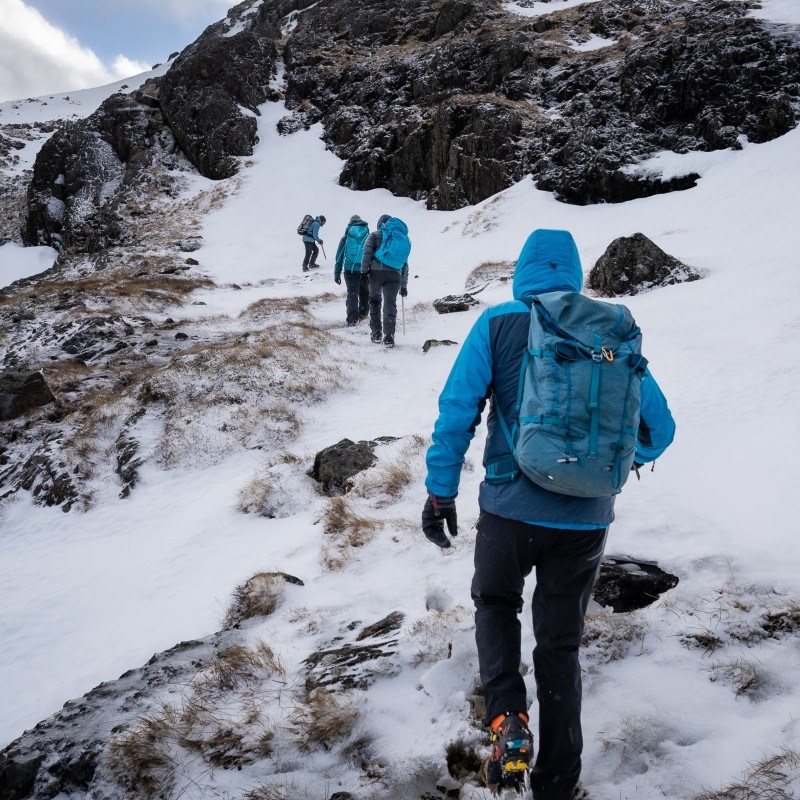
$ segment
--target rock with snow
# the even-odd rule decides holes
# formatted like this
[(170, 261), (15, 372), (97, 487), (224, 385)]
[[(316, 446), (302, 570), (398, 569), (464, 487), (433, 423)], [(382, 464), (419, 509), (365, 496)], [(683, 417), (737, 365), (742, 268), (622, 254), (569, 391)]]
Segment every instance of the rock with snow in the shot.
[(447, 339), (443, 340), (427, 339), (422, 347), (422, 352), (427, 353), (432, 347), (447, 346), (451, 346), (459, 344), (452, 340)]
[(609, 606), (616, 612), (627, 612), (646, 607), (654, 602), (665, 592), (675, 587), (679, 583), (679, 578), (666, 572), (652, 562), (613, 556), (608, 556), (603, 559), (598, 577), (593, 588), (593, 597), (600, 605)]
[(41, 371), (19, 368), (9, 368), (0, 373), (0, 420), (9, 420), (20, 416), (30, 409), (53, 403), (55, 399)]
[(613, 241), (592, 268), (587, 279), (587, 287), (602, 297), (613, 297), (621, 295), (633, 295), (656, 287), (697, 280), (701, 277), (698, 272), (662, 250), (642, 233), (636, 233), (629, 237), (621, 237)]
[(331, 495), (341, 495), (347, 493), (353, 486), (352, 479), (359, 473), (374, 465), (377, 460), (374, 452), (377, 442), (363, 440), (356, 443), (346, 438), (335, 444), (323, 449), (316, 454), (313, 466), (309, 473), (312, 477), (320, 483), (324, 492)]
[(479, 303), (469, 292), (461, 295), (448, 295), (433, 301), (433, 307), (439, 314), (443, 314), (466, 311), (473, 306)]

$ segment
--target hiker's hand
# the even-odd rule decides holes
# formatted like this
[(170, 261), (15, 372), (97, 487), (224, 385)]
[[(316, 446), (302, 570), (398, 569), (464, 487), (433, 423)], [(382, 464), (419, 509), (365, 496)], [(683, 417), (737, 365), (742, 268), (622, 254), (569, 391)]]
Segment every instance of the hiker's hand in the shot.
[(323, 240), (319, 239), (317, 240), (320, 245), (323, 245), (324, 244)]
[(339, 285), (341, 284), (341, 278), (342, 277), (338, 276), (334, 278), (336, 284)]
[(440, 497), (429, 493), (422, 514), (422, 528), (426, 538), (441, 548), (449, 548), (451, 543), (444, 531), (444, 525), (446, 521), (448, 531), (451, 536), (456, 536), (458, 532), (457, 525), (457, 516), (455, 502), (456, 496), (446, 497)]
[(408, 292), (406, 288), (401, 288), (399, 292), (400, 296), (404, 298), (408, 296)]

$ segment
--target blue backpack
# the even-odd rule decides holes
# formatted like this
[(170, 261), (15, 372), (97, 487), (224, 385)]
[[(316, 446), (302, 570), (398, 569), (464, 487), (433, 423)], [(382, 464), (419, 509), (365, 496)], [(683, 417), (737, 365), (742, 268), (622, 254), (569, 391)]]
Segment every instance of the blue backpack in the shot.
[(360, 270), (360, 265), (363, 253), (364, 243), (369, 232), (369, 228), (366, 222), (357, 222), (350, 225), (347, 230), (345, 240), (345, 249), (344, 256), (346, 262), (358, 264)]
[(499, 420), (519, 469), (533, 482), (553, 492), (578, 497), (600, 497), (618, 493), (629, 476), (634, 459), (640, 417), (641, 387), (648, 361), (641, 354), (641, 333), (627, 307), (598, 301), (575, 292), (558, 291), (539, 295), (532, 299), (528, 345), (522, 364), (513, 427), (510, 431), (498, 408)]
[(406, 224), (398, 218), (391, 218), (380, 227), (382, 235), (382, 243), (375, 254), (375, 258), (386, 266), (400, 270), (407, 261), (411, 250), (411, 245)]

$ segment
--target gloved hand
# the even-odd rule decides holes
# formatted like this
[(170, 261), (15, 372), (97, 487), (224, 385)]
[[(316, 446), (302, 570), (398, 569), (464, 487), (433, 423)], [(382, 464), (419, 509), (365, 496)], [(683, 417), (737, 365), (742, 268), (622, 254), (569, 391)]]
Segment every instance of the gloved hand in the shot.
[(336, 284), (339, 285), (341, 284), (341, 276), (336, 276), (334, 279)]
[(400, 296), (404, 298), (408, 296), (408, 293), (407, 288), (401, 288), (399, 292)]
[(423, 532), (428, 539), (441, 548), (449, 548), (451, 543), (444, 531), (444, 524), (446, 521), (449, 534), (455, 537), (458, 533), (455, 500), (456, 496), (446, 497), (440, 497), (429, 493), (422, 514), (422, 526)]
[(319, 245), (323, 245), (324, 244), (323, 240), (319, 239), (317, 241)]

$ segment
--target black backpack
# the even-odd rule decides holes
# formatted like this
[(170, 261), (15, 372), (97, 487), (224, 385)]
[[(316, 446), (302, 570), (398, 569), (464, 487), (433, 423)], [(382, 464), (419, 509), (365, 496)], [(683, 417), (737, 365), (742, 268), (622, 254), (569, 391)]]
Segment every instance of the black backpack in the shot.
[(302, 236), (308, 235), (310, 227), (314, 220), (314, 219), (310, 214), (306, 214), (303, 218), (301, 223), (297, 229), (297, 233)]

